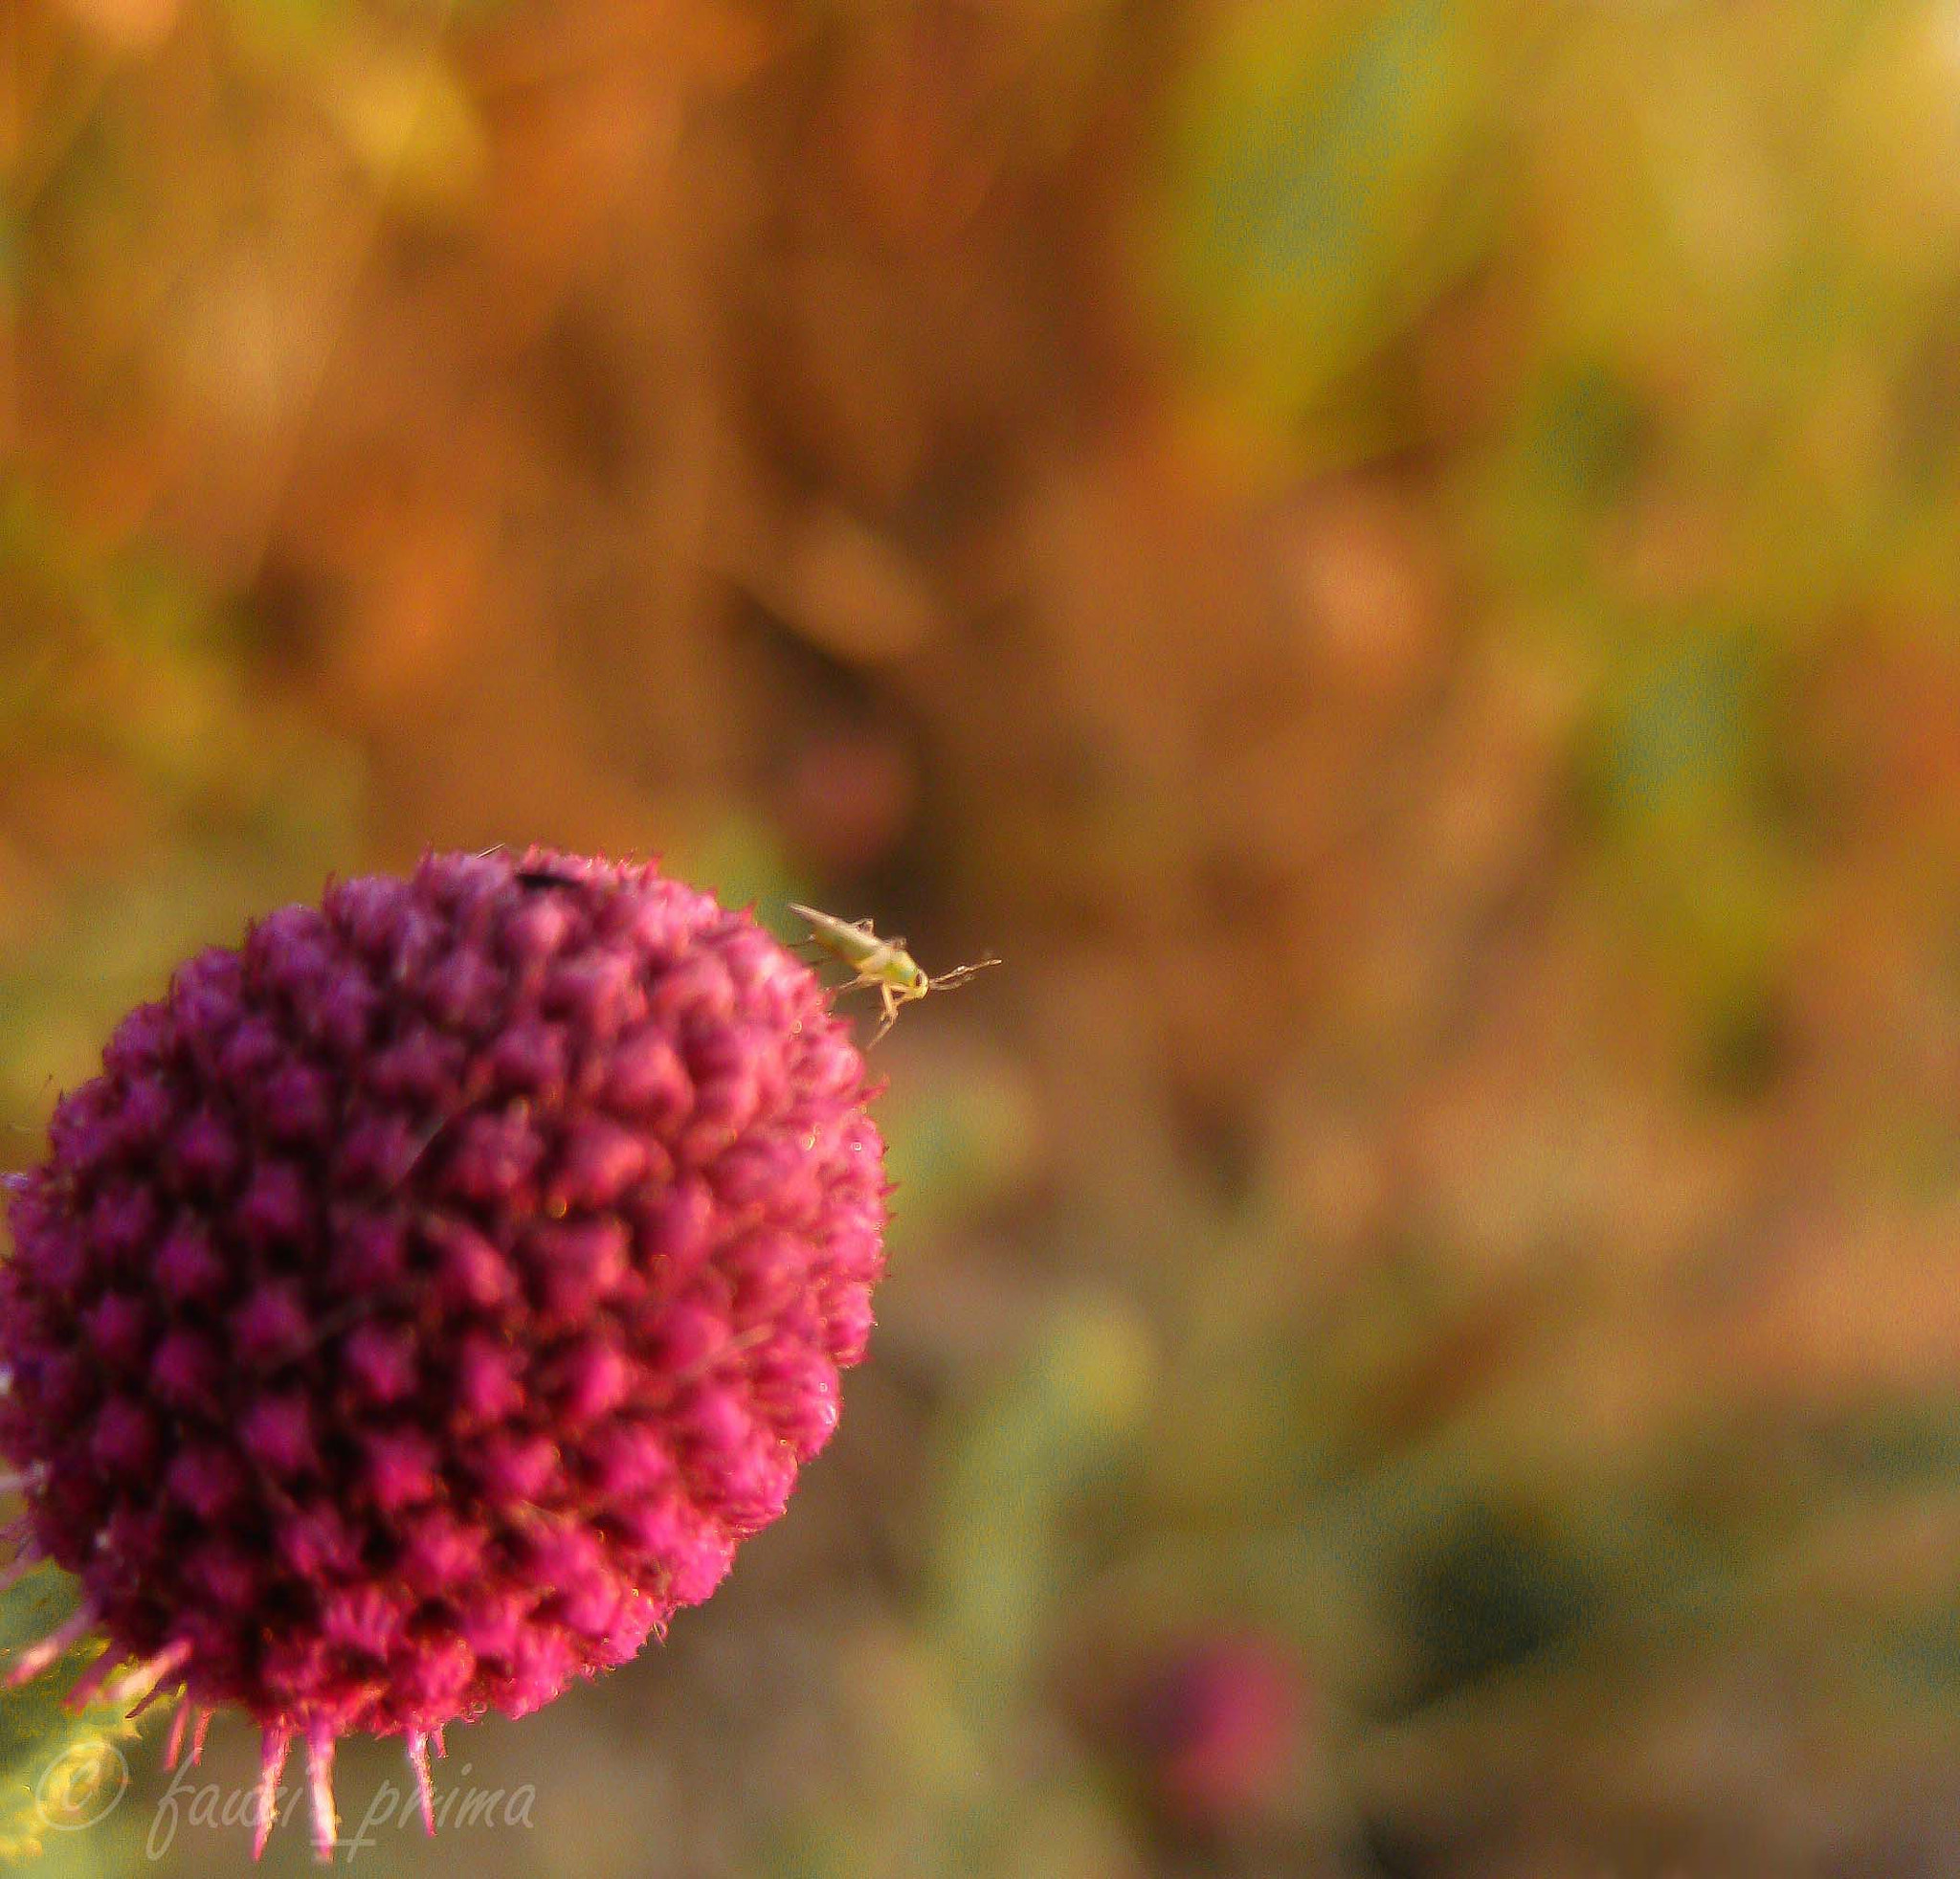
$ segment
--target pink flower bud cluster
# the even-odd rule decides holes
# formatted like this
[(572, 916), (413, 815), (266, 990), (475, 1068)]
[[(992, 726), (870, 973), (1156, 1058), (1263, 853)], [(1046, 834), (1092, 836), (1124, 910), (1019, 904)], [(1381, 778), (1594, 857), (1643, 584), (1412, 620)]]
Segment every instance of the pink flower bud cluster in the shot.
[(100, 1074), (59, 1103), (47, 1161), (14, 1183), (11, 1260), (0, 1268), (0, 1447), (23, 1472), (27, 1547), (77, 1575), (107, 1657), (184, 1683), (192, 1709), (238, 1706), (262, 1726), (273, 1769), (297, 1736), (322, 1766), (342, 1733), (404, 1734), (419, 1765), (425, 1740), (454, 1719), (537, 1709), (575, 1679), (630, 1659), (675, 1610), (710, 1595), (742, 1540), (781, 1514), (798, 1472), (836, 1426), (839, 1371), (864, 1354), (887, 1191), (863, 1060), (813, 974), (751, 920), (652, 869), (538, 852), (429, 856), (410, 878), (356, 878), (258, 922), (238, 949), (205, 951), (115, 1031)]

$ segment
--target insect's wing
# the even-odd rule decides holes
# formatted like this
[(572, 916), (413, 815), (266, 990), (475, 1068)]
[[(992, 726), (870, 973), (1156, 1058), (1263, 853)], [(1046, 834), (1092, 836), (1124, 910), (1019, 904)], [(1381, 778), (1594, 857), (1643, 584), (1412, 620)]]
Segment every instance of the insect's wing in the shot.
[(818, 909), (793, 903), (788, 904), (790, 911), (799, 916), (814, 930), (834, 934), (874, 936), (872, 923), (869, 919), (851, 922)]
[(859, 927), (815, 909), (791, 904), (791, 910), (809, 923), (814, 942), (845, 963), (862, 972), (866, 962), (887, 949), (867, 925)]
[(790, 910), (801, 918), (810, 927), (812, 938), (833, 951), (841, 951), (857, 938), (856, 930), (835, 917), (813, 908), (791, 903)]

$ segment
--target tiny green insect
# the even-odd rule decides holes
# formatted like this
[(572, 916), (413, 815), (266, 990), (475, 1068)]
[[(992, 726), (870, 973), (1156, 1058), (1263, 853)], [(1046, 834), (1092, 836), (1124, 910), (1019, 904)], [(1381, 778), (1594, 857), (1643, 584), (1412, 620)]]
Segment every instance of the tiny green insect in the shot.
[(1003, 962), (992, 955), (936, 976), (930, 976), (908, 954), (903, 938), (880, 938), (869, 921), (850, 922), (807, 906), (791, 903), (790, 910), (809, 924), (813, 943), (853, 970), (855, 978), (839, 990), (846, 992), (865, 987), (878, 990), (882, 1000), (883, 1018), (870, 1042), (875, 1044), (894, 1024), (901, 1005), (961, 983), (982, 970)]

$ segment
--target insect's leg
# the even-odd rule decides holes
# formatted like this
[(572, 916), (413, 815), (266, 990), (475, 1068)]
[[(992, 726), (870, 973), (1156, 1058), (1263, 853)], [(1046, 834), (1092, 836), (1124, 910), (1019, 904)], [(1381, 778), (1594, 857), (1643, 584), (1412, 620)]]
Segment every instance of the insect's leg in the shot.
[(898, 1014), (898, 1003), (893, 987), (887, 984), (880, 987), (883, 1008), (882, 1018), (870, 1042), (874, 1045), (889, 1032), (896, 1021)]

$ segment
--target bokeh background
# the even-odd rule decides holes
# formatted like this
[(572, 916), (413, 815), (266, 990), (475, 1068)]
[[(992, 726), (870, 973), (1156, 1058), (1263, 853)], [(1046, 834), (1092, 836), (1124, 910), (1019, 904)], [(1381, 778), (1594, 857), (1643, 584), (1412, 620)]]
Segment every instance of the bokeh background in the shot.
[[(933, 970), (997, 948), (1008, 967), (911, 1011), (880, 1051), (900, 1205), (876, 1340), (835, 1443), (715, 1599), (638, 1664), (523, 1722), (457, 1732), (446, 1775), (536, 1795), (532, 1825), (386, 1832), (361, 1858), (381, 1874), (1341, 1879), (1960, 1875), (1960, 6), (1926, 0), (9, 0), (0, 5), (0, 1162), (32, 1159), (49, 1106), (182, 953), (342, 873), (502, 840), (648, 854), (777, 921), (792, 897), (904, 932)], [(122, 1806), (29, 1858), (77, 1879), (246, 1869), (245, 1835), (187, 1819), (154, 1863), (155, 1721)], [(340, 1788), (351, 1823), (399, 1763), (347, 1745)], [(249, 1732), (220, 1721), (201, 1778), (245, 1783)], [(17, 1699), (5, 1721), (16, 1800), (45, 1756)], [(265, 1869), (307, 1869), (302, 1829), (284, 1828)]]

